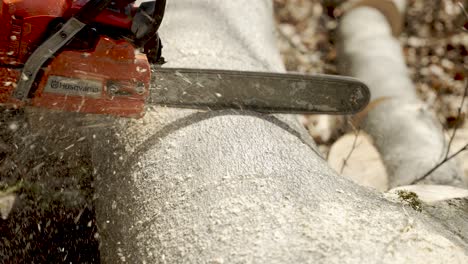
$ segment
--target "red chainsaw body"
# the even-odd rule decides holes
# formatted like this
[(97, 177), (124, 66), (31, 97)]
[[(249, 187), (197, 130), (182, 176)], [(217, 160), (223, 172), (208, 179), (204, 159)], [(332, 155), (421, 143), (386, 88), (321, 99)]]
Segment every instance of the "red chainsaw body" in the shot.
[[(99, 35), (91, 42), (81, 47), (79, 41), (73, 43), (56, 54), (44, 67), (37, 79), (30, 103), (34, 106), (70, 111), (109, 114), (137, 117), (143, 114), (145, 99), (148, 95), (151, 71), (146, 55), (136, 52), (136, 48), (130, 43), (122, 39), (113, 39), (104, 35)], [(11, 98), (12, 93), (21, 74), (22, 67), (32, 53), (51, 33), (53, 23), (59, 20), (64, 22), (71, 17), (83, 7), (87, 0), (2, 0), (0, 4), (0, 60), (0, 104), (13, 104), (18, 107), (22, 105)], [(94, 22), (100, 24), (120, 30), (129, 30), (132, 24), (133, 0), (121, 0), (116, 2), (112, 9), (106, 9), (95, 18)]]

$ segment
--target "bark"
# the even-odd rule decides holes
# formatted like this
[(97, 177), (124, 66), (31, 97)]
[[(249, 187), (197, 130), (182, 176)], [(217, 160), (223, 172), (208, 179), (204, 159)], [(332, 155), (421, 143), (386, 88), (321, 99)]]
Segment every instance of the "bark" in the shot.
[[(414, 86), (409, 76), (399, 41), (392, 35), (390, 26), (383, 14), (375, 9), (367, 7), (360, 7), (350, 11), (341, 18), (339, 30), (339, 57), (343, 73), (356, 77), (368, 84), (372, 94), (372, 102), (362, 126), (373, 138), (386, 166), (389, 176), (390, 187), (406, 185), (421, 177), (445, 157), (447, 146), (447, 141), (444, 136), (443, 129), (433, 113), (418, 97)], [(466, 186), (462, 178), (463, 173), (458, 163), (453, 160), (448, 162), (430, 175), (423, 183), (441, 184), (459, 186)], [(399, 0), (398, 5), (401, 10), (404, 5)]]
[[(196, 112), (189, 110), (158, 108), (150, 110), (142, 120), (130, 120), (105, 118), (97, 123), (107, 128), (95, 128), (92, 145), (96, 184), (96, 212), (100, 230), (102, 262), (107, 263), (170, 263), (187, 262), (191, 263), (226, 262), (287, 263), (319, 262), (334, 263), (365, 263), (426, 262), (439, 262), (464, 263), (468, 241), (426, 215), (386, 200), (380, 195), (362, 188), (335, 174), (317, 152), (313, 143), (296, 121), (286, 116), (270, 116), (241, 111)], [(170, 66), (197, 67), (250, 70), (283, 71), (273, 32), (272, 5), (270, 1), (251, 1), (174, 0), (169, 2), (166, 19), (161, 28), (161, 35), (165, 42), (165, 54)]]

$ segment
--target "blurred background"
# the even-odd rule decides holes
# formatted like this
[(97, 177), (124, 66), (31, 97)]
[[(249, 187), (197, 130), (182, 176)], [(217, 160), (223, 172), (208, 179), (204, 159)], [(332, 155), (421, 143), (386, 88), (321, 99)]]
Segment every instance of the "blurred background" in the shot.
[[(465, 115), (458, 116), (458, 112), (465, 89), (466, 67), (468, 63), (468, 21), (460, 4), (468, 7), (468, 1), (448, 0), (409, 0), (405, 20), (404, 30), (399, 37), (411, 78), (416, 86), (419, 95), (437, 115), (438, 119), (449, 134), (454, 127), (459, 126), (453, 149), (468, 143), (468, 130), (467, 119)], [(278, 31), (278, 42), (287, 70), (306, 73), (317, 73), (338, 74), (337, 67), (337, 55), (335, 41), (335, 35), (338, 24), (337, 18), (340, 14), (339, 3), (344, 1), (328, 0), (323, 1), (313, 0), (274, 0), (275, 12)], [(339, 138), (347, 133), (353, 133), (346, 119), (342, 117), (304, 116), (302, 121), (316, 141), (324, 155), (328, 156), (333, 145)], [(464, 165), (465, 173), (468, 177), (468, 153), (465, 152), (459, 157)], [(362, 144), (373, 157), (368, 158), (376, 158), (373, 148), (366, 139)], [(339, 148), (343, 150), (352, 146), (352, 136)], [(468, 109), (468, 104), (465, 100), (462, 112), (466, 113)], [(332, 165), (337, 171), (343, 170), (338, 164)], [(340, 158), (328, 157), (335, 160)]]

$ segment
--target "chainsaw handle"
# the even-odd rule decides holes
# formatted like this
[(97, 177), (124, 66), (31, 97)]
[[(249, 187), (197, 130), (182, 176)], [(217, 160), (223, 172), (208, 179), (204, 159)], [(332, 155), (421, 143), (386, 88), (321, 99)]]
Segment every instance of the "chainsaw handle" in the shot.
[(88, 24), (92, 22), (97, 16), (113, 2), (113, 0), (91, 0), (85, 4), (78, 12), (74, 17), (84, 24)]
[(141, 47), (145, 46), (145, 44), (154, 38), (162, 22), (164, 16), (166, 4), (166, 0), (155, 0), (154, 12), (152, 15), (151, 19), (152, 19), (149, 31), (145, 33), (145, 35), (139, 38), (135, 37), (134, 41), (136, 45), (137, 46)]

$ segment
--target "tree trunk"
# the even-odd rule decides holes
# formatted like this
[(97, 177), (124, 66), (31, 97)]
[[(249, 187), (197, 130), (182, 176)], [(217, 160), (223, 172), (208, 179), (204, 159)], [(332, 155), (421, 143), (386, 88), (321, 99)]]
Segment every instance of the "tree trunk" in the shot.
[[(129, 120), (106, 118), (98, 123), (107, 127), (95, 132), (92, 151), (95, 164), (97, 220), (100, 228), (102, 262), (107, 263), (127, 262), (132, 263), (229, 263), (233, 262), (286, 263), (322, 262), (333, 263), (380, 262), (440, 262), (444, 259), (453, 263), (463, 263), (468, 242), (429, 217), (383, 199), (381, 195), (366, 190), (335, 174), (317, 152), (306, 132), (291, 117), (263, 115), (244, 111), (229, 111), (197, 112), (189, 110), (158, 108), (150, 110), (142, 120)], [(160, 29), (165, 45), (164, 53), (171, 66), (220, 68), (227, 69), (283, 71), (273, 34), (272, 5), (270, 1), (255, 1), (173, 0), (168, 3), (167, 17)]]
[[(358, 7), (347, 12), (341, 19), (339, 29), (339, 56), (342, 72), (360, 79), (370, 86), (373, 101), (368, 109), (367, 116), (362, 124), (363, 128), (372, 136), (387, 168), (390, 187), (406, 185), (421, 177), (444, 158), (447, 148), (447, 142), (444, 135), (442, 126), (433, 113), (418, 97), (414, 86), (409, 76), (399, 41), (392, 34), (392, 30), (385, 16), (376, 9), (368, 7)], [(461, 168), (455, 159), (446, 163), (425, 179), (422, 183), (464, 186)], [(401, 11), (404, 1), (399, 1), (398, 6)]]

